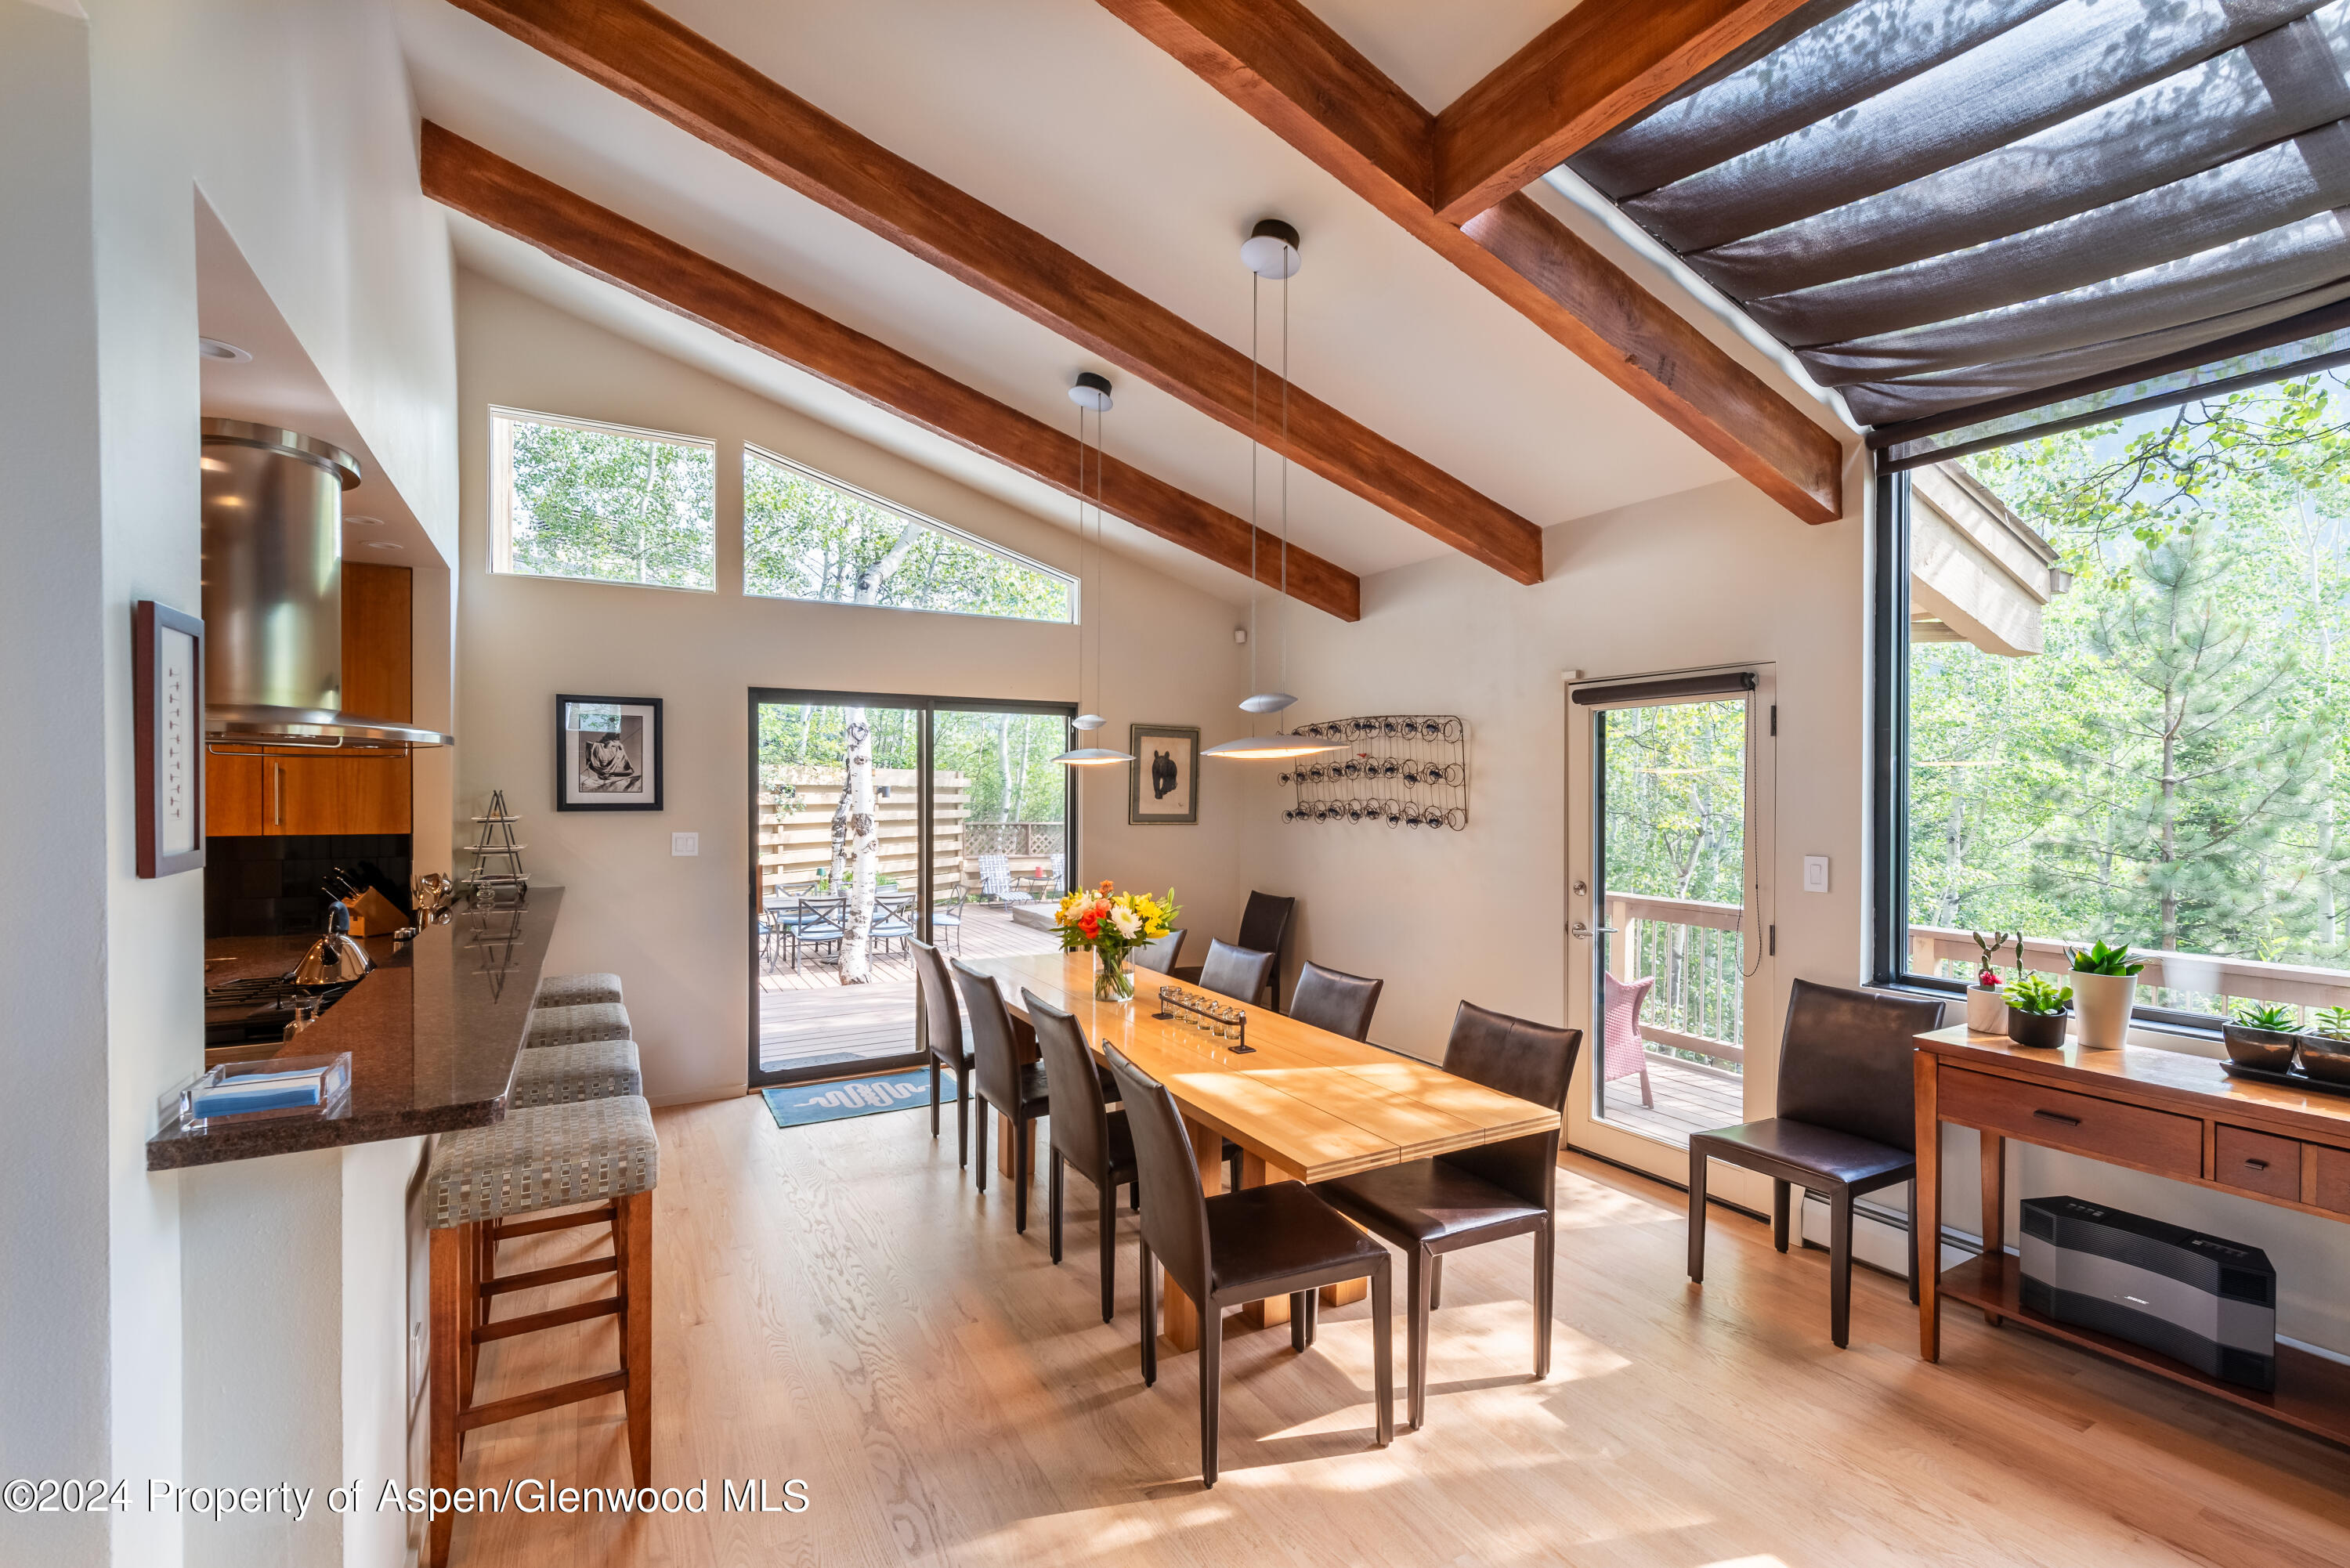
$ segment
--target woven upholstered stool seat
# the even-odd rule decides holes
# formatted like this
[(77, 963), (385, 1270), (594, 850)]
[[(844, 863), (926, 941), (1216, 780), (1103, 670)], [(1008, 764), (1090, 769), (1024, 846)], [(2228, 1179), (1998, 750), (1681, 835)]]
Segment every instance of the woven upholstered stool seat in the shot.
[(507, 1100), (509, 1110), (641, 1095), (641, 1075), (636, 1045), (629, 1040), (608, 1040), (541, 1048), (521, 1052)]
[(658, 1147), (648, 1102), (632, 1096), (544, 1106), (514, 1111), (499, 1124), (442, 1135), (427, 1175), (427, 1218), (431, 1228), (444, 1229), (650, 1191), (658, 1182)]
[(536, 1006), (532, 1010), (525, 1035), (525, 1046), (542, 1047), (597, 1041), (632, 1039), (632, 1032), (627, 1009), (617, 1002), (558, 1006)]
[(620, 1003), (623, 1000), (621, 981), (619, 975), (608, 972), (544, 976), (534, 999), (534, 1004), (541, 1008), (604, 1003)]

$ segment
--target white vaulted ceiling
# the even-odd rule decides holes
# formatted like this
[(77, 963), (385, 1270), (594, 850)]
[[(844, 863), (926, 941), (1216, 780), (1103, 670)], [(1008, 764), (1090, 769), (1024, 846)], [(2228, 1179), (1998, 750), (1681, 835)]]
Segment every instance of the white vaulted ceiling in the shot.
[[(1236, 250), (1254, 219), (1278, 213), (1300, 230), (1306, 264), (1292, 293), (1291, 365), (1296, 384), (1541, 526), (1721, 480), (1730, 471), (1090, 0), (859, 0), (859, 4), (663, 0), (676, 18), (852, 128), (1028, 225), (1236, 348), (1248, 348), (1250, 280)], [(400, 28), (421, 115), (1060, 428), (1074, 422), (1064, 389), (1079, 369), (1107, 370), (1118, 388), (1107, 434), (1115, 453), (1231, 511), (1249, 511), (1246, 439), (860, 227), (442, 0), (400, 0)], [(617, 330), (986, 486), (1066, 524), (1070, 504), (1031, 482), (972, 473), (987, 465), (787, 369), (467, 222), (454, 224), (461, 261)], [(1325, 17), (1409, 89), (1438, 108), (1557, 16), (1563, 0), (1495, 0), (1434, 7), (1394, 0), (1324, 0)], [(1293, 466), (1290, 520), (1299, 544), (1366, 575), (1444, 554), (1448, 546), (1329, 482)], [(1243, 578), (1201, 564), (1237, 597)]]

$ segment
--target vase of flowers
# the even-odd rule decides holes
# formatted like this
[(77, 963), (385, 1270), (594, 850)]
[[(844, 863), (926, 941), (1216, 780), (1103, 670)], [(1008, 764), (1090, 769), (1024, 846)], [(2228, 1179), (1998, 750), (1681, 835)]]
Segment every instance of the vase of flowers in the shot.
[(1113, 891), (1113, 883), (1105, 880), (1095, 890), (1074, 889), (1062, 899), (1055, 913), (1055, 924), (1064, 951), (1091, 951), (1096, 957), (1095, 996), (1099, 1001), (1126, 1002), (1134, 997), (1134, 977), (1126, 961), (1135, 950), (1169, 934), (1180, 912), (1171, 889), (1162, 898)]

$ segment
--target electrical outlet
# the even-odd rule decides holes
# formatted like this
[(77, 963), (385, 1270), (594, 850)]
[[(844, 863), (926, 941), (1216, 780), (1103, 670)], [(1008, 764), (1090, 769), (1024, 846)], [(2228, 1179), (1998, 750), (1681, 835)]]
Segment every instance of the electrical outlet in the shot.
[(1830, 858), (1825, 856), (1808, 855), (1804, 857), (1804, 890), (1808, 893), (1827, 893), (1830, 889)]
[(677, 832), (671, 834), (671, 853), (673, 857), (697, 857), (699, 852), (698, 845), (699, 837), (698, 832)]

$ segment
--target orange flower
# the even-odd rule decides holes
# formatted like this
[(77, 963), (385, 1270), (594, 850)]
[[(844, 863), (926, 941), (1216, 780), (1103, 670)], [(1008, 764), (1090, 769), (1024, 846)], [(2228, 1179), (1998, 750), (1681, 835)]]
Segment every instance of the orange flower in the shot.
[(1107, 898), (1112, 891), (1114, 884), (1111, 880), (1106, 879), (1098, 884), (1098, 892)]

